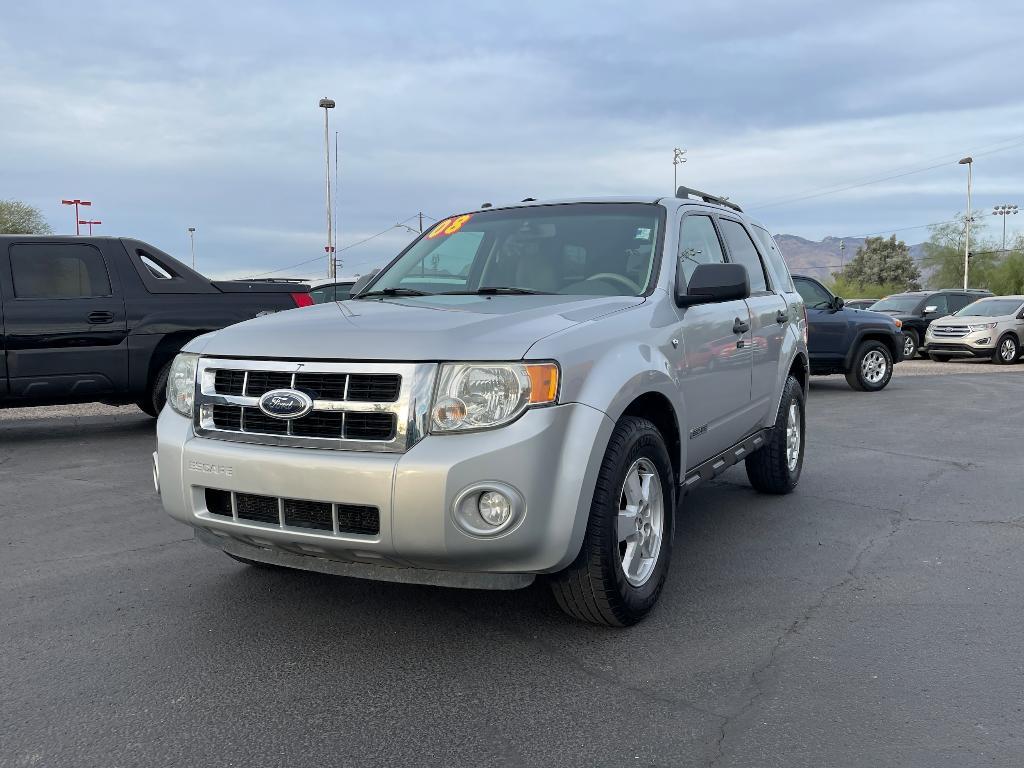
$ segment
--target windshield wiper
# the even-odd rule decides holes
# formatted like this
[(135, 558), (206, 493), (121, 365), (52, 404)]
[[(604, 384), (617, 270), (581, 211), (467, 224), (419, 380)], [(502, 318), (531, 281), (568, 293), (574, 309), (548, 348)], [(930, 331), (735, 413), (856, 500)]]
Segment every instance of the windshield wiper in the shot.
[(388, 296), (425, 296), (434, 294), (416, 289), (397, 287), (389, 287), (378, 291), (372, 291), (359, 294), (356, 298), (360, 299), (362, 298)]
[(527, 288), (503, 286), (485, 286), (475, 290), (443, 292), (441, 295), (544, 295), (553, 295), (553, 292), (536, 290)]

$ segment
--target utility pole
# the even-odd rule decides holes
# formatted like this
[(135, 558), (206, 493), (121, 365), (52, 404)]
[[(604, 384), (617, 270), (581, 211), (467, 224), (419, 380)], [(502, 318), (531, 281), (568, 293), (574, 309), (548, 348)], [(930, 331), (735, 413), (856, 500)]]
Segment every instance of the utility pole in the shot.
[(973, 157), (967, 156), (958, 161), (958, 164), (967, 165), (968, 172), (967, 183), (967, 202), (966, 225), (964, 266), (964, 275), (963, 286), (964, 290), (968, 290), (970, 249), (970, 237), (971, 225), (973, 217), (971, 206), (972, 171), (973, 161)]
[(190, 238), (191, 254), (192, 268), (194, 271), (196, 266), (195, 255), (195, 251), (194, 236), (196, 229), (195, 227), (188, 227), (187, 230)]
[(423, 215), (422, 211), (418, 213), (419, 223), (419, 232), (422, 233), (423, 231)]
[(89, 236), (92, 236), (93, 232), (92, 229), (93, 225), (98, 225), (102, 224), (102, 221), (96, 220), (79, 220), (78, 225), (89, 225)]
[(338, 226), (339, 222), (337, 213), (339, 190), (339, 183), (338, 179), (339, 171), (339, 158), (338, 147), (339, 133), (336, 129), (335, 134), (335, 165), (334, 178), (333, 199), (333, 225), (332, 248), (332, 257), (333, 269), (336, 275), (338, 268), (338, 262), (336, 258), (336, 249)]
[(76, 236), (80, 235), (80, 221), (79, 206), (92, 206), (92, 202), (75, 198), (77, 199), (70, 200), (66, 199), (62, 199), (61, 203), (64, 205), (75, 205), (75, 211)]
[(1019, 209), (1016, 204), (1002, 204), (994, 207), (993, 211), (993, 215), (997, 215), (1002, 217), (1002, 240), (1001, 255), (1005, 257), (1006, 249), (1006, 217), (1009, 215), (1014, 215), (1018, 213)]
[(673, 177), (674, 181), (673, 192), (673, 196), (678, 188), (677, 171), (679, 165), (686, 162), (686, 157), (685, 157), (687, 150), (676, 147), (674, 150), (673, 167)]
[(841, 262), (841, 267), (840, 271), (843, 271), (845, 266), (845, 240), (841, 240), (839, 245)]
[(319, 107), (324, 109), (324, 133), (326, 194), (327, 242), (325, 249), (328, 259), (328, 278), (336, 278), (335, 265), (335, 253), (332, 239), (333, 231), (331, 193), (330, 151), (329, 138), (329, 110), (335, 108), (336, 104), (334, 100), (324, 97), (319, 102)]

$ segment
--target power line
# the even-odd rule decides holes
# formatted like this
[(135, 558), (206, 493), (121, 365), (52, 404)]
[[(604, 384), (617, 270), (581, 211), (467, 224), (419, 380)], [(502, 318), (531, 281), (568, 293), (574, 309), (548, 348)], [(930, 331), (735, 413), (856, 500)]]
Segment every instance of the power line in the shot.
[[(844, 185), (832, 185), (814, 190), (804, 194), (750, 206), (748, 210), (758, 210), (806, 200), (838, 193), (937, 169), (949, 165), (956, 164), (956, 160), (945, 160), (942, 162), (922, 167), (906, 169), (900, 172), (882, 177), (868, 179)], [(985, 156), (1015, 148), (1024, 145), (1024, 137), (1020, 136), (980, 147), (980, 151), (973, 152), (972, 156)], [(1013, 142), (1006, 146), (998, 146), (1008, 142)], [(994, 149), (990, 147), (999, 147)]]
[[(405, 224), (420, 215), (417, 213), (373, 235), (345, 246), (336, 250), (336, 253), (343, 252), (375, 239), (388, 233), (397, 228), (402, 228)], [(250, 276), (252, 278), (257, 278), (283, 271), (289, 270), (321, 260), (322, 256), (313, 258), (290, 265)], [(424, 214), (425, 217), (430, 218), (434, 217), (428, 217)]]

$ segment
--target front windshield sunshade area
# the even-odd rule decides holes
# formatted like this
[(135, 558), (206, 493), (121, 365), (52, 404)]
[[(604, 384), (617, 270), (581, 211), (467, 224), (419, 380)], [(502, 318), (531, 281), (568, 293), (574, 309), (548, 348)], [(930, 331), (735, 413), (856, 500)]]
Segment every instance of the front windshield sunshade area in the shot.
[(365, 295), (514, 294), (610, 295), (635, 296), (646, 294), (653, 279), (663, 228), (663, 208), (652, 204), (585, 204), (581, 203), (492, 210), (449, 217), (431, 228), (367, 288)]
[(984, 299), (975, 302), (953, 314), (962, 316), (996, 317), (1013, 315), (1018, 313), (1022, 306), (1022, 302), (1017, 299)]
[(882, 299), (868, 308), (875, 311), (885, 311), (907, 313), (912, 313), (921, 301), (921, 297), (911, 296), (895, 296)]

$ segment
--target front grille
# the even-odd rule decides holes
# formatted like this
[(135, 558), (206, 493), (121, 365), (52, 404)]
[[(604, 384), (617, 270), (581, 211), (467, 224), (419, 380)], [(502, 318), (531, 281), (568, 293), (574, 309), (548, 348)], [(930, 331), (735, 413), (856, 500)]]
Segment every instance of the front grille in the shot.
[(210, 514), (233, 518), (232, 496), (238, 520), (265, 524), (280, 527), (282, 511), (285, 527), (308, 529), (333, 533), (335, 516), (338, 522), (338, 534), (378, 535), (380, 528), (379, 508), (373, 506), (293, 499), (234, 492), (208, 488), (205, 491), (206, 506)]
[[(426, 405), (437, 366), (431, 363), (303, 362), (205, 358), (200, 357), (195, 420), (196, 433), (201, 436), (230, 441), (327, 449), (371, 451), (400, 453), (406, 450), (426, 433)], [(299, 418), (280, 419), (269, 416), (259, 408), (260, 397), (276, 389), (294, 389), (308, 395), (313, 401), (312, 411)]]
[(933, 326), (931, 329), (932, 336), (938, 338), (961, 338), (967, 335), (969, 328), (962, 326)]

